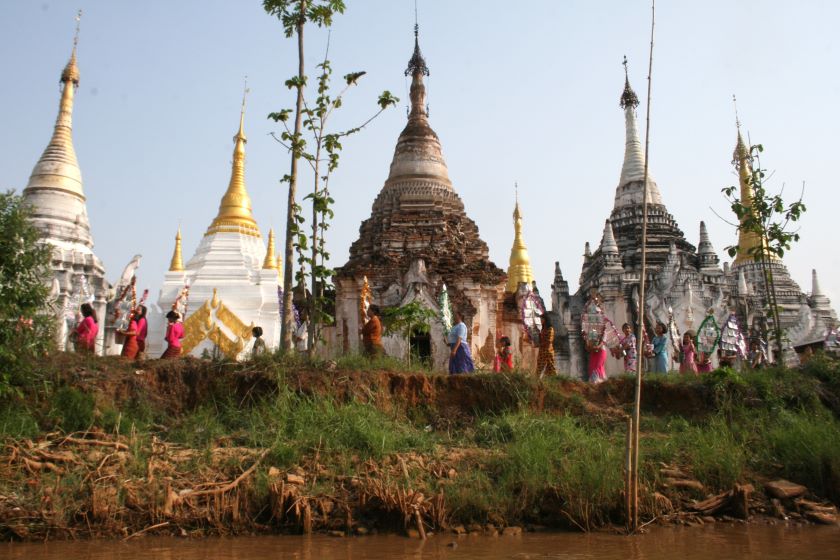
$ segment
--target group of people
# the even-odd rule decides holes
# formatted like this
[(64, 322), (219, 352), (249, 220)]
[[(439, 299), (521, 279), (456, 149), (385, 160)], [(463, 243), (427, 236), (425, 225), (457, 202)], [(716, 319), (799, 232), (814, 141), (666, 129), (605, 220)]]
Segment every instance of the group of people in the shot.
[[(454, 313), (455, 323), (447, 335), (447, 345), (450, 349), (448, 368), (450, 374), (472, 373), (475, 369), (467, 339), (467, 328), (464, 322), (464, 316), (462, 312), (458, 311)], [(375, 304), (370, 304), (366, 310), (367, 320), (360, 330), (362, 341), (363, 352), (367, 357), (374, 358), (385, 355), (382, 338), (381, 308)]]
[[(646, 336), (643, 355), (648, 362), (648, 370), (654, 373), (666, 373), (670, 371), (670, 364), (671, 360), (669, 350), (670, 339), (667, 333), (667, 328), (664, 324), (658, 323), (654, 330), (655, 335), (649, 343)], [(680, 364), (679, 373), (691, 373), (696, 374), (711, 371), (712, 364), (708, 355), (698, 352), (691, 332), (686, 332), (683, 336), (680, 346), (680, 356), (675, 358)], [(629, 324), (625, 323), (622, 327), (622, 334), (617, 350), (616, 357), (624, 359), (624, 373), (635, 374), (638, 366), (638, 354), (637, 339)]]
[[(679, 362), (679, 374), (697, 374), (712, 372), (712, 363), (710, 354), (698, 350), (691, 330), (683, 334), (681, 342), (678, 347), (678, 355), (673, 356), (673, 361)], [(655, 326), (655, 336), (648, 342), (645, 336), (644, 358), (649, 361), (647, 370), (654, 373), (669, 373), (672, 359), (669, 350), (671, 340), (667, 333), (667, 328), (662, 322)], [(622, 335), (615, 357), (623, 359), (625, 373), (636, 374), (638, 364), (637, 357), (638, 353), (637, 340), (630, 325), (626, 323), (622, 326)], [(766, 366), (766, 355), (757, 341), (751, 341), (749, 354), (745, 357), (751, 368), (757, 369)], [(594, 357), (590, 352), (590, 381), (594, 372), (600, 380), (606, 379), (604, 368), (607, 354), (603, 350), (600, 357)], [(736, 353), (725, 351), (718, 348), (718, 358), (721, 366), (734, 366), (738, 358)]]
[[(140, 304), (135, 307), (130, 314), (128, 324), (125, 328), (116, 330), (117, 334), (123, 337), (121, 356), (131, 359), (144, 359), (146, 355), (146, 341), (148, 330), (148, 325), (146, 317), (147, 309), (145, 305)], [(77, 352), (91, 354), (95, 353), (96, 340), (99, 332), (98, 318), (95, 310), (90, 303), (83, 303), (80, 308), (82, 319), (71, 334)], [(178, 358), (181, 353), (181, 341), (185, 334), (183, 325), (180, 321), (180, 314), (173, 310), (166, 313), (167, 327), (165, 338), (167, 347), (161, 358)]]

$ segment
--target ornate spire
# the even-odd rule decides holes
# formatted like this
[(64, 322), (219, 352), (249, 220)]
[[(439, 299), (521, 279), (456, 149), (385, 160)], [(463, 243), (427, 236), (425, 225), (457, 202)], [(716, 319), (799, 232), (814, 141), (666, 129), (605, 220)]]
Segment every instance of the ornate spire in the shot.
[(628, 64), (627, 58), (625, 55), (622, 64), (624, 66), (625, 76), (625, 86), (620, 99), (620, 106), (623, 110), (630, 106), (633, 110), (640, 104), (636, 94), (629, 84), (629, 78), (627, 66)]
[(711, 242), (705, 222), (701, 220), (700, 225), (700, 229), (698, 249), (698, 254), (702, 255), (709, 254), (715, 254), (714, 249)]
[(248, 94), (247, 83), (244, 91), (238, 133), (234, 136), (235, 148), (234, 146), (232, 169), (229, 185), (221, 201), (218, 214), (207, 231), (205, 235), (209, 235), (221, 232), (235, 232), (260, 237), (260, 233), (252, 214), (251, 201), (246, 189), (244, 176), (245, 166), (245, 145), (247, 141), (244, 131), (244, 120), (247, 92)]
[(81, 12), (76, 16), (76, 29), (71, 56), (61, 75), (60, 82), (62, 88), (58, 114), (51, 139), (33, 170), (23, 194), (34, 208), (33, 218), (35, 223), (47, 230), (49, 239), (81, 243), (89, 247), (94, 246), (90, 234), (81, 175), (72, 139), (72, 116), (74, 104), (74, 97), (80, 78), (76, 58)]
[(604, 228), (603, 235), (600, 247), (602, 254), (618, 255), (619, 253), (618, 247), (614, 236), (610, 220), (606, 220)]
[(169, 269), (169, 271), (176, 272), (184, 271), (184, 268), (182, 254), (182, 244), (181, 229), (179, 225), (175, 239), (175, 245)]
[(699, 259), (700, 269), (706, 273), (719, 272), (719, 258), (713, 247), (704, 221), (700, 221), (700, 226), (699, 245), (698, 243), (697, 254)]
[(822, 296), (823, 294), (821, 288), (819, 284), (818, 277), (816, 269), (812, 269), (812, 289), (811, 293), (812, 297), (815, 296)]
[(421, 176), (433, 181), (435, 190), (452, 190), (451, 184), (438, 136), (429, 124), (426, 101), (426, 89), (422, 78), (430, 74), (420, 51), (418, 39), (418, 28), (415, 24), (415, 49), (404, 74), (413, 76), (410, 91), (411, 108), (408, 117), (408, 121), (398, 140), (385, 187), (402, 188), (410, 183), (410, 188), (415, 189), (415, 183)]
[(522, 233), (522, 218), (520, 208), (518, 202), (518, 185), (515, 185), (516, 191), (515, 206), (513, 215), (515, 235), (509, 261), (508, 276), (506, 291), (510, 293), (516, 292), (519, 283), (526, 283), (530, 284), (533, 280), (533, 274), (529, 257)]
[[(740, 202), (745, 207), (751, 207), (753, 198), (751, 157), (750, 152), (742, 136), (736, 106), (736, 117), (737, 139), (732, 162), (738, 172), (740, 191)], [(755, 261), (755, 254), (760, 247), (766, 247), (766, 241), (762, 240), (758, 233), (751, 231), (738, 230), (738, 250), (733, 266)], [(769, 260), (777, 260), (776, 256), (766, 253)], [(733, 94), (733, 104), (736, 98)]]
[(263, 265), (263, 269), (271, 269), (278, 270), (278, 265), (276, 255), (275, 236), (272, 228), (270, 229), (268, 238), (267, 249)]
[[(636, 116), (636, 108), (640, 101), (630, 86), (627, 70), (626, 56), (623, 63), (625, 72), (625, 86), (620, 99), (620, 105), (625, 113), (625, 154), (618, 187), (615, 199), (615, 207), (639, 204), (643, 203), (644, 190), (643, 185), (645, 165), (644, 152), (639, 137)], [(662, 199), (657, 186), (651, 177), (650, 169), (648, 171), (648, 202), (654, 204), (662, 204)]]
[(430, 74), (428, 67), (419, 47), (419, 26), (415, 24), (414, 32), (415, 36), (415, 45), (413, 54), (409, 61), (404, 75), (413, 77), (410, 91), (411, 109), (409, 115), (409, 120), (421, 118), (425, 120), (428, 115), (426, 100), (426, 90), (423, 81), (423, 76), (429, 76)]

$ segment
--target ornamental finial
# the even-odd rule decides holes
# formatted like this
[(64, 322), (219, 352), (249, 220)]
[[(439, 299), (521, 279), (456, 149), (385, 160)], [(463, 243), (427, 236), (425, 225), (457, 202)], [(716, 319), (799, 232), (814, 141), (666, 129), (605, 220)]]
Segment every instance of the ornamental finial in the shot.
[(408, 63), (407, 69), (405, 71), (405, 75), (408, 76), (420, 75), (429, 76), (430, 74), (428, 67), (419, 47), (419, 24), (415, 23), (414, 27), (415, 43), (414, 51)]
[(636, 94), (631, 87), (629, 83), (628, 66), (628, 62), (625, 54), (622, 64), (624, 66), (625, 76), (625, 86), (620, 99), (620, 108), (625, 109), (629, 106), (636, 108), (639, 104), (639, 100)]

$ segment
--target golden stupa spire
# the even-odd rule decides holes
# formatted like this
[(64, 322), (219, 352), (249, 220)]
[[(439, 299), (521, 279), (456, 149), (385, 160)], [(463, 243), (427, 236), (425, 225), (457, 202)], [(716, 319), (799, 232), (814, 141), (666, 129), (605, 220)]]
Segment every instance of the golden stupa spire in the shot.
[(511, 251), (509, 263), (506, 292), (513, 293), (517, 290), (519, 283), (523, 283), (531, 284), (533, 281), (533, 273), (531, 267), (530, 260), (522, 233), (522, 218), (520, 208), (518, 202), (518, 184), (515, 184), (516, 193), (514, 214), (513, 214), (515, 234), (514, 241)]
[(270, 229), (268, 239), (266, 254), (262, 269), (271, 269), (278, 270), (278, 262), (276, 256), (275, 236), (272, 228)]
[[(42, 158), (58, 160), (78, 167), (75, 151), (72, 139), (72, 117), (75, 93), (80, 81), (80, 75), (77, 63), (76, 56), (82, 11), (80, 9), (76, 16), (76, 25), (71, 56), (61, 74), (60, 81), (63, 85), (59, 109), (52, 138)], [(74, 193), (84, 198), (79, 186), (79, 193)]]
[(233, 232), (260, 237), (260, 233), (252, 214), (251, 201), (246, 189), (244, 176), (245, 146), (247, 139), (244, 132), (244, 119), (248, 90), (246, 76), (238, 133), (234, 136), (235, 148), (234, 146), (231, 177), (228, 187), (221, 201), (218, 214), (207, 231), (205, 235), (209, 235), (221, 232)]
[[(735, 108), (737, 135), (736, 146), (733, 155), (733, 163), (738, 171), (740, 191), (740, 203), (746, 207), (751, 207), (753, 198), (752, 173), (750, 152), (742, 137), (735, 96), (733, 94), (733, 102)], [(733, 264), (738, 265), (749, 262), (754, 262), (754, 256), (758, 247), (766, 246), (766, 240), (762, 240), (756, 232), (739, 230), (738, 241), (738, 251)], [(776, 257), (768, 254), (768, 258), (773, 259)]]
[(182, 259), (181, 229), (179, 225), (175, 239), (175, 246), (170, 264), (169, 271), (178, 272), (184, 271), (183, 258)]

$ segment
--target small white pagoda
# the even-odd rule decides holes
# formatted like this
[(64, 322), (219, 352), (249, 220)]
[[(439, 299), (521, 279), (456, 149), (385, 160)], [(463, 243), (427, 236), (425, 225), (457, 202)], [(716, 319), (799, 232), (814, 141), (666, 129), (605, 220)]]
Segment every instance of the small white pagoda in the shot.
[(279, 278), (273, 230), (269, 232), (267, 249), (252, 213), (251, 201), (245, 186), (244, 170), (246, 137), (244, 131), (244, 99), (239, 128), (235, 136), (231, 177), (227, 190), (222, 198), (218, 214), (211, 223), (192, 258), (183, 265), (180, 228), (176, 236), (176, 244), (169, 270), (166, 275), (150, 325), (148, 344), (150, 357), (158, 357), (165, 348), (166, 314), (188, 285), (187, 313), (184, 319), (185, 337), (182, 341), (183, 355), (222, 354), (232, 359), (246, 358), (253, 344), (252, 328), (259, 325), (263, 330), (263, 338), (270, 349), (278, 346), (280, 333)]

